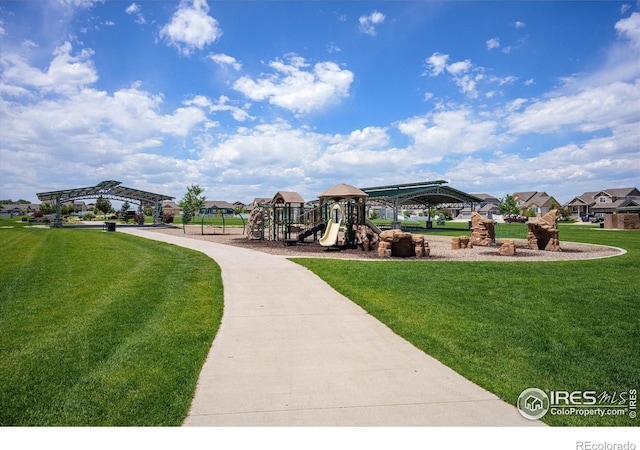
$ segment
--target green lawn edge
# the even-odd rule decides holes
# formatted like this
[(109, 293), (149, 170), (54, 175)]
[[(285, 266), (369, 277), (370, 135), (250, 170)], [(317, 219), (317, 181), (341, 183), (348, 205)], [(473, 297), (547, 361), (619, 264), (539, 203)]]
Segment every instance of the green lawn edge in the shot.
[(180, 426), (188, 412), (200, 372), (220, 324), (223, 310), (223, 289), (219, 266), (204, 254), (168, 244), (145, 240), (124, 234), (89, 230), (27, 228), (17, 225), (12, 229), (0, 229), (3, 257), (0, 273), (0, 426)]

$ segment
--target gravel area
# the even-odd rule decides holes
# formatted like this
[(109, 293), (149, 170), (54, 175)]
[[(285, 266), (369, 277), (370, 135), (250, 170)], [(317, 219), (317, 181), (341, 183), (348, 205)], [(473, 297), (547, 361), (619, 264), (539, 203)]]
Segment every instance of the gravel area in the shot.
[(182, 228), (151, 228), (152, 231), (240, 247), (286, 257), (304, 257), (346, 259), (388, 260), (422, 260), (483, 261), (544, 261), (577, 260), (602, 258), (620, 255), (626, 252), (617, 248), (604, 246), (560, 241), (561, 252), (553, 252), (534, 250), (528, 248), (526, 240), (513, 239), (517, 250), (515, 256), (502, 256), (498, 254), (498, 249), (501, 239), (497, 240), (498, 245), (487, 247), (476, 246), (470, 249), (451, 250), (451, 236), (425, 235), (430, 249), (430, 256), (426, 258), (378, 258), (376, 251), (366, 252), (359, 249), (351, 249), (339, 251), (328, 250), (309, 240), (304, 243), (291, 246), (286, 246), (282, 241), (271, 241), (249, 240), (246, 236), (241, 234), (241, 229), (228, 228), (225, 234), (213, 234), (214, 232), (221, 233), (221, 229), (211, 230), (204, 230), (210, 234), (201, 235), (201, 228), (197, 226), (187, 227), (187, 233), (183, 232)]

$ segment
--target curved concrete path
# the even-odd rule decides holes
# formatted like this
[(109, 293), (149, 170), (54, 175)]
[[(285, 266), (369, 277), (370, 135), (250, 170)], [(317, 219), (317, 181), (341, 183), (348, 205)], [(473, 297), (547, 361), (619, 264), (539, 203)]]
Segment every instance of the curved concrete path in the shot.
[(119, 231), (204, 252), (220, 265), (223, 279), (225, 308), (221, 325), (201, 373), (189, 414), (184, 424), (190, 426), (522, 426), (543, 424), (524, 419), (513, 406), (504, 402), (411, 345), (306, 269), (281, 257), (235, 247), (139, 229), (120, 229)]

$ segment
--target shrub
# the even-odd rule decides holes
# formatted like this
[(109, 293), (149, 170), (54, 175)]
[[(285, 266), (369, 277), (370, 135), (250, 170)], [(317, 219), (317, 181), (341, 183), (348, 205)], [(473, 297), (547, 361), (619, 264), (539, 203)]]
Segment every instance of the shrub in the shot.
[(165, 223), (173, 223), (174, 219), (174, 214), (170, 213), (163, 213), (162, 221)]
[(90, 221), (94, 219), (95, 217), (96, 216), (92, 213), (90, 212), (86, 212), (82, 217), (83, 220), (87, 220)]

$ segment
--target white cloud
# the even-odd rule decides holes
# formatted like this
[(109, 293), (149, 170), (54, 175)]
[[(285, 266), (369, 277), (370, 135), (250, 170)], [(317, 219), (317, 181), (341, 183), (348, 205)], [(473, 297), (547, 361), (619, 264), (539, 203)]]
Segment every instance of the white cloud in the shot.
[(499, 38), (493, 38), (486, 41), (486, 43), (487, 49), (490, 50), (495, 49), (500, 47), (500, 43)]
[(289, 55), (287, 62), (277, 60), (270, 62), (269, 66), (277, 72), (271, 75), (263, 75), (255, 80), (247, 76), (239, 78), (232, 87), (253, 101), (266, 101), (270, 103), (297, 113), (306, 113), (324, 108), (349, 95), (349, 89), (354, 78), (354, 74), (350, 70), (342, 69), (335, 62), (320, 62), (311, 67), (303, 58), (296, 55)]
[(572, 95), (564, 95), (538, 101), (530, 105), (524, 112), (512, 115), (508, 122), (513, 133), (550, 133), (560, 131), (564, 126), (573, 131), (592, 132), (630, 123), (640, 123), (640, 112), (638, 108), (640, 101), (640, 79), (633, 84), (618, 82), (594, 88), (584, 90)]
[(514, 24), (515, 27), (519, 29), (527, 27), (526, 26), (526, 24), (524, 22), (520, 21), (516, 21)]
[(472, 65), (470, 60), (464, 60), (466, 61), (461, 61), (453, 63), (447, 66), (446, 68), (448, 72), (454, 75), (459, 75), (460, 73), (464, 73), (469, 71), (471, 69)]
[(129, 14), (133, 14), (137, 13), (141, 11), (141, 9), (140, 5), (136, 3), (132, 3), (132, 4), (128, 6), (125, 10), (126, 13)]
[(410, 137), (413, 141), (409, 148), (412, 157), (421, 164), (437, 164), (446, 156), (470, 153), (489, 148), (500, 143), (505, 138), (498, 135), (498, 124), (492, 120), (481, 120), (473, 117), (472, 111), (466, 107), (457, 109), (441, 111), (400, 121), (397, 126), (402, 133)]
[(372, 36), (376, 36), (376, 26), (384, 22), (385, 20), (385, 15), (375, 10), (368, 15), (364, 15), (359, 18), (359, 28), (362, 33)]
[(208, 15), (209, 7), (206, 0), (182, 0), (177, 10), (172, 17), (171, 22), (164, 26), (160, 31), (160, 36), (167, 39), (170, 45), (174, 46), (183, 54), (188, 56), (197, 50), (201, 50), (206, 46), (214, 42), (222, 35), (222, 31), (219, 27), (218, 22), (212, 17)]
[(223, 95), (218, 98), (217, 102), (213, 102), (205, 96), (199, 95), (190, 100), (184, 102), (185, 105), (190, 106), (196, 106), (200, 108), (205, 109), (212, 113), (222, 111), (230, 112), (232, 116), (236, 121), (243, 122), (250, 120), (256, 119), (248, 113), (247, 110), (250, 105), (246, 104), (241, 107), (229, 104), (230, 99), (226, 96)]
[(92, 49), (83, 49), (75, 56), (71, 54), (72, 46), (69, 42), (65, 42), (54, 50), (54, 57), (46, 71), (30, 66), (22, 56), (14, 53), (8, 53), (0, 55), (0, 62), (4, 68), (1, 78), (5, 89), (13, 89), (15, 93), (21, 88), (35, 88), (44, 92), (52, 92), (66, 94), (70, 94), (98, 81), (98, 76), (90, 58), (93, 54)]
[(132, 4), (128, 6), (125, 10), (126, 13), (130, 15), (135, 15), (136, 19), (135, 18), (135, 22), (142, 25), (142, 24), (146, 24), (146, 20), (143, 14), (142, 13), (142, 9), (140, 5), (136, 3), (132, 3)]
[(449, 58), (449, 54), (443, 54), (436, 52), (429, 56), (425, 61), (428, 70), (429, 70), (428, 74), (431, 76), (437, 76), (443, 72), (446, 68), (446, 64)]
[(619, 35), (624, 36), (628, 39), (631, 44), (632, 48), (640, 48), (640, 13), (634, 12), (630, 17), (621, 20), (615, 24), (615, 28)]
[(237, 61), (234, 57), (227, 55), (223, 53), (221, 54), (216, 54), (212, 53), (208, 55), (208, 59), (209, 58), (219, 65), (223, 66), (228, 65), (237, 71), (238, 71), (242, 68), (242, 64)]
[[(460, 92), (470, 99), (474, 99), (479, 98), (479, 85), (489, 83), (501, 86), (514, 83), (518, 77), (510, 76), (504, 76), (486, 75), (487, 70), (483, 67), (475, 65), (469, 59), (448, 64), (450, 58), (449, 55), (436, 52), (425, 60), (426, 70), (423, 74), (433, 77), (443, 74), (448, 74), (458, 87)], [(484, 92), (484, 98), (490, 98), (495, 96), (500, 93), (497, 91)]]

